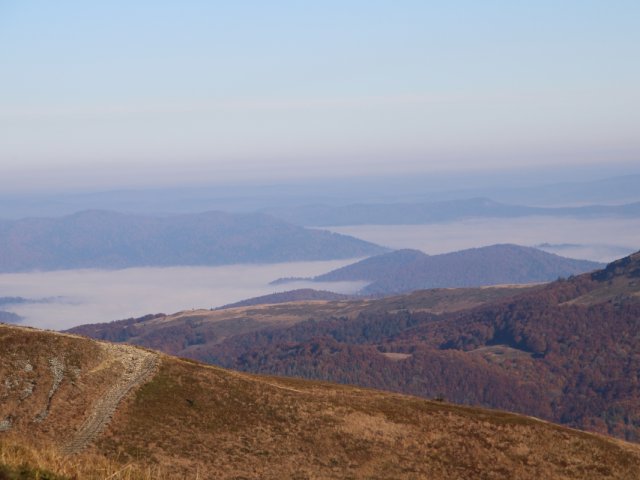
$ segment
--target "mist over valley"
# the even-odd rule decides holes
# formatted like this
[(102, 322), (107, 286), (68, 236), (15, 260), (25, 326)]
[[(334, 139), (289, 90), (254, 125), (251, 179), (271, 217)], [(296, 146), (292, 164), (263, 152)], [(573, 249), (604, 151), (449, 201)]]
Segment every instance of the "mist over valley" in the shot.
[(329, 230), (359, 238), (395, 249), (410, 248), (417, 249), (429, 254), (439, 254), (459, 250), (502, 243), (510, 243), (526, 246), (532, 246), (566, 257), (602, 262), (609, 262), (636, 251), (640, 242), (640, 219), (630, 218), (561, 218), (537, 216), (522, 218), (476, 218), (425, 225), (366, 225), (322, 227)]
[[(28, 299), (50, 299), (47, 303), (38, 302), (16, 303), (3, 306), (5, 320), (44, 328), (63, 329), (88, 322), (109, 321), (152, 313), (169, 313), (195, 308), (213, 308), (254, 297), (283, 291), (308, 288), (350, 294), (362, 291), (370, 281), (313, 282), (309, 279), (357, 262), (358, 258), (331, 261), (236, 264), (212, 267), (201, 266), (146, 267), (111, 269), (74, 269), (0, 274), (0, 292), (4, 297), (19, 296)], [(393, 249), (413, 248), (432, 255), (504, 243), (533, 246), (548, 252), (571, 258), (607, 262), (632, 252), (640, 234), (640, 219), (618, 218), (560, 218), (535, 216), (523, 218), (479, 218), (424, 225), (363, 225), (331, 227), (325, 229)], [(274, 280), (289, 277), (300, 279), (277, 285), (271, 284)]]
[[(24, 303), (2, 306), (0, 310), (7, 310), (22, 317), (20, 324), (43, 328), (60, 330), (88, 322), (105, 322), (152, 313), (170, 313), (193, 308), (213, 308), (252, 297), (285, 290), (268, 285), (270, 281), (281, 276), (304, 277), (318, 275), (351, 263), (357, 259), (335, 261), (313, 262), (297, 262), (267, 265), (238, 265), (218, 267), (191, 267), (137, 268), (114, 270), (97, 270), (93, 269), (41, 272), (0, 274), (0, 291), (7, 295), (21, 295), (28, 298), (55, 297), (46, 303)], [(341, 293), (354, 293), (367, 282), (328, 282), (311, 285), (316, 289), (325, 289)], [(296, 282), (296, 288), (310, 286), (311, 282)]]

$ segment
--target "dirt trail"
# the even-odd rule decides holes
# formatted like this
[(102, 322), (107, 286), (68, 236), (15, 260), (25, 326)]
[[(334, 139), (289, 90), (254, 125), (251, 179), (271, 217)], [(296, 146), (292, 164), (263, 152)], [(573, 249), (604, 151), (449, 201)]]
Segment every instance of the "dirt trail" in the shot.
[(122, 366), (122, 371), (119, 378), (93, 406), (89, 415), (74, 435), (62, 449), (62, 453), (70, 455), (80, 452), (96, 439), (108, 424), (122, 399), (133, 389), (142, 384), (154, 374), (158, 361), (159, 355), (126, 345), (100, 344), (107, 352), (109, 362), (118, 361)]

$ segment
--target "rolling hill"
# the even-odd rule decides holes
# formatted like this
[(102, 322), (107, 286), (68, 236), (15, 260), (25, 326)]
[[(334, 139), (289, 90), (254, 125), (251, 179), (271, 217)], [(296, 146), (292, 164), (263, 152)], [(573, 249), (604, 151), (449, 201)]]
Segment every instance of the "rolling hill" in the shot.
[(387, 251), (382, 247), (347, 236), (318, 230), (305, 229), (262, 214), (231, 214), (220, 212), (208, 212), (200, 214), (155, 217), (123, 214), (105, 211), (85, 211), (75, 214), (57, 218), (32, 218), (0, 222), (0, 272), (81, 268), (119, 268), (139, 266), (216, 265), (243, 263), (268, 263), (362, 257)]
[(343, 281), (364, 281), (371, 282), (359, 292), (365, 294), (386, 294), (408, 292), (413, 290), (433, 288), (474, 287), (485, 285), (533, 283), (549, 281), (594, 270), (604, 265), (596, 262), (570, 259), (529, 247), (504, 244), (465, 250), (444, 254), (430, 256), (418, 250), (400, 250), (371, 257), (313, 278), (312, 280), (320, 282)]
[(443, 313), (463, 310), (499, 299), (513, 296), (540, 287), (524, 286), (466, 289), (440, 289), (420, 291), (407, 295), (385, 297), (378, 299), (366, 298), (335, 300), (303, 300), (281, 303), (273, 302), (273, 296), (259, 297), (245, 305), (212, 310), (190, 310), (168, 315), (154, 314), (105, 323), (87, 324), (74, 327), (67, 332), (88, 336), (96, 339), (117, 342), (124, 342), (155, 349), (171, 354), (196, 359), (208, 359), (210, 350), (227, 339), (262, 330), (269, 331), (289, 326), (312, 319), (319, 321), (338, 317), (355, 319), (362, 314), (378, 314), (382, 312), (399, 312), (409, 310), (416, 312)]
[(298, 289), (270, 294), (251, 298), (216, 308), (218, 310), (259, 305), (276, 304), (305, 301), (333, 301), (344, 300), (355, 297), (351, 296), (322, 290), (306, 289)]
[(397, 391), (428, 397), (441, 396), (453, 402), (494, 407), (533, 415), (584, 429), (603, 432), (640, 442), (640, 364), (636, 354), (640, 349), (640, 338), (635, 334), (640, 328), (640, 252), (608, 265), (606, 269), (558, 281), (461, 311), (438, 314), (411, 309), (392, 311), (363, 312), (355, 318), (337, 317), (320, 321), (308, 321), (270, 331), (248, 333), (231, 338), (198, 353), (198, 357), (209, 362), (250, 371), (329, 380)]
[(126, 479), (176, 478), (267, 479), (294, 478), (415, 479), (512, 478), (635, 479), (640, 468), (640, 447), (618, 440), (568, 429), (529, 417), (332, 384), (246, 374), (184, 360), (130, 346), (107, 344), (76, 336), (0, 325), (0, 398), (0, 472), (22, 472), (21, 478), (45, 478), (43, 470), (55, 472), (47, 478)]

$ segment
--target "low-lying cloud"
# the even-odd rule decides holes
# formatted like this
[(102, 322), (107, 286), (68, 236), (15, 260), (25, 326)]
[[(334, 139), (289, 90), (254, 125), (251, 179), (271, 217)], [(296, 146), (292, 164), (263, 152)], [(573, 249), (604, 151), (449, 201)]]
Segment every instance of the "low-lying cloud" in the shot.
[[(296, 288), (300, 285), (268, 285), (274, 279), (282, 277), (308, 277), (318, 275), (353, 262), (357, 259), (335, 261), (286, 263), (265, 265), (237, 265), (212, 267), (135, 268), (109, 271), (92, 269), (10, 274), (0, 274), (0, 296), (19, 296), (27, 298), (55, 297), (50, 302), (6, 306), (5, 310), (9, 310), (25, 318), (22, 324), (51, 329), (65, 329), (79, 324), (103, 322), (153, 313), (170, 313), (193, 308), (211, 308), (257, 296)], [(327, 289), (340, 293), (353, 293), (363, 286), (361, 282), (339, 282), (328, 284), (313, 284), (314, 289)]]
[(501, 243), (512, 243), (525, 246), (538, 246), (545, 243), (551, 244), (543, 249), (566, 257), (604, 262), (608, 262), (626, 255), (640, 249), (640, 219), (616, 218), (579, 219), (536, 216), (511, 219), (492, 218), (488, 219), (473, 219), (444, 223), (424, 225), (370, 225), (335, 227), (322, 227), (328, 230), (353, 236), (395, 249), (404, 248), (413, 248), (421, 250), (428, 254), (437, 254)]
[[(79, 324), (109, 321), (153, 313), (169, 313), (192, 308), (211, 308), (253, 297), (281, 291), (307, 287), (351, 294), (363, 287), (363, 282), (313, 283), (302, 281), (281, 285), (268, 285), (275, 279), (286, 277), (313, 277), (356, 261), (350, 260), (287, 263), (264, 265), (234, 265), (218, 267), (135, 268), (111, 271), (97, 270), (74, 270), (0, 275), (0, 296), (19, 296), (34, 299), (53, 299), (47, 303), (8, 305), (2, 308), (24, 317), (24, 324), (51, 329), (65, 329)], [(640, 219), (581, 219), (538, 217), (513, 219), (476, 219), (431, 225), (381, 226), (373, 225), (337, 227), (330, 229), (394, 248), (417, 248), (431, 255), (499, 243), (511, 243), (537, 247), (568, 257), (607, 262), (640, 249)]]

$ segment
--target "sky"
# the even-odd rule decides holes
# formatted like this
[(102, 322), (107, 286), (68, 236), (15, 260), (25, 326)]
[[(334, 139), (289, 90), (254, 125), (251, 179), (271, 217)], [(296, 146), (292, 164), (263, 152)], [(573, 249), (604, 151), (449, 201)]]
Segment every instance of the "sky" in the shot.
[(640, 161), (640, 5), (637, 0), (496, 1), (382, 1), (370, 0), (284, 1), (74, 1), (0, 0), (0, 175), (6, 188), (43, 188), (50, 184), (100, 187), (140, 183), (230, 182), (252, 180), (547, 167), (579, 167), (605, 164), (638, 165)]

